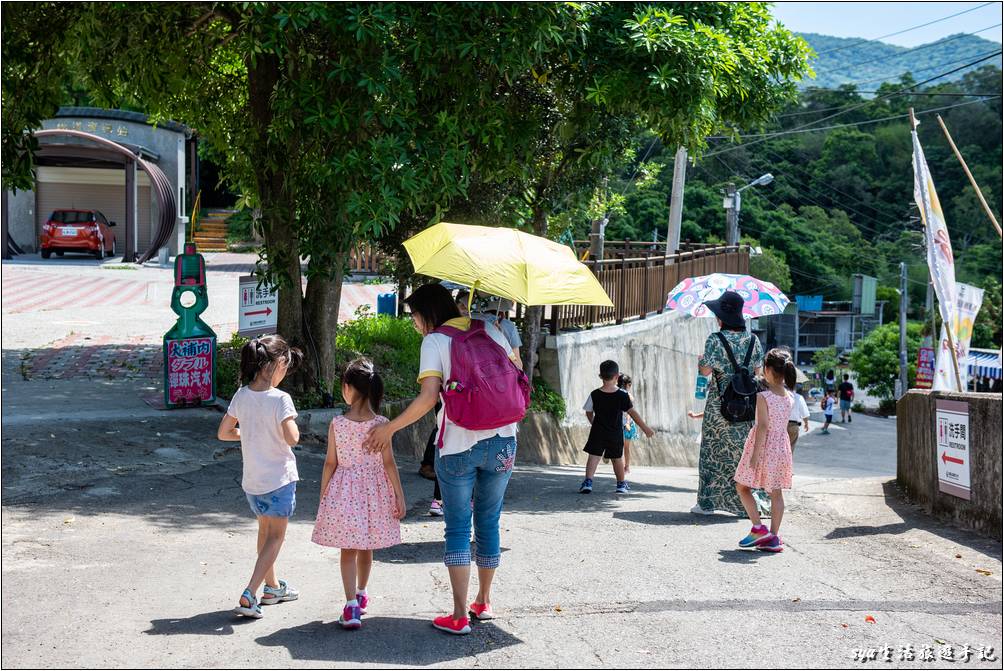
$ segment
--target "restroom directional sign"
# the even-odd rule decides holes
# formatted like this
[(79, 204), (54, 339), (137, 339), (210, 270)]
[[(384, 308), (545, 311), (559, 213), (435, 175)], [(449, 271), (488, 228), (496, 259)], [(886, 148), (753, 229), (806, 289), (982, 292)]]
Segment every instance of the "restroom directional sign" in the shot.
[(936, 399), (935, 439), (936, 457), (938, 471), (939, 491), (971, 501), (970, 442), (969, 403), (940, 399)]
[(276, 290), (263, 285), (259, 286), (256, 276), (245, 276), (239, 278), (238, 303), (239, 307), (238, 334), (247, 337), (252, 337), (276, 332), (278, 311), (278, 294)]

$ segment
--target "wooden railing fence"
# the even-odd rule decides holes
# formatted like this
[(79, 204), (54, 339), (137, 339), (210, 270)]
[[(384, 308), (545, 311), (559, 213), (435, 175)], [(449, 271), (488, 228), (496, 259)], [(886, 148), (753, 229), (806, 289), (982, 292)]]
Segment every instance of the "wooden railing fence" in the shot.
[[(663, 313), (669, 291), (684, 278), (719, 273), (747, 274), (749, 270), (749, 250), (747, 246), (709, 246), (670, 255), (643, 255), (583, 261), (596, 276), (613, 303), (614, 307), (580, 306), (573, 305), (549, 306), (544, 311), (544, 325), (553, 336), (564, 330), (587, 328), (597, 325), (621, 323), (627, 319), (646, 318), (650, 313)], [(521, 309), (516, 317), (523, 316)]]

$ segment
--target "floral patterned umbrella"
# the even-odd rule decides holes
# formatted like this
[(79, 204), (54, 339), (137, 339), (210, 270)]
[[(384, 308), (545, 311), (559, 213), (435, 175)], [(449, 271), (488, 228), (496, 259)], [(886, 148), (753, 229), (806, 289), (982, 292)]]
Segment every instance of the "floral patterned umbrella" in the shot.
[(791, 300), (773, 284), (747, 275), (717, 273), (710, 275), (684, 279), (669, 293), (666, 307), (671, 310), (680, 311), (696, 317), (715, 316), (703, 303), (718, 298), (727, 290), (732, 290), (744, 298), (743, 314), (748, 317), (755, 318), (782, 313)]

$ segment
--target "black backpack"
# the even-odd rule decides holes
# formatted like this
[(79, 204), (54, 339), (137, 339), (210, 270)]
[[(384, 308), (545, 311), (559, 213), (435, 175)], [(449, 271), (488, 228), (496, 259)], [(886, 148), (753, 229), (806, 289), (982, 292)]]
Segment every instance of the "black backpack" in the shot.
[(733, 369), (733, 373), (721, 395), (721, 411), (723, 416), (728, 422), (741, 423), (754, 421), (756, 408), (756, 396), (760, 389), (749, 368), (755, 344), (755, 335), (751, 340), (741, 368), (737, 363), (730, 344), (721, 332), (716, 333), (722, 343)]

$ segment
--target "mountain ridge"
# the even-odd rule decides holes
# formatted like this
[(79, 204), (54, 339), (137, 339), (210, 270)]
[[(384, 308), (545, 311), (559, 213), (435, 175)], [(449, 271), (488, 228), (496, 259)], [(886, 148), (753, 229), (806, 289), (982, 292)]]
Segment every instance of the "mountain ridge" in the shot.
[[(1000, 52), (1002, 47), (1000, 43), (970, 34), (960, 33), (946, 36), (938, 40), (913, 47), (904, 47), (863, 38), (845, 38), (806, 32), (796, 34), (806, 40), (816, 53), (811, 62), (817, 78), (805, 78), (799, 87), (835, 88), (847, 84), (854, 84), (860, 89), (876, 88), (885, 82), (898, 83), (903, 73), (910, 72), (915, 81), (922, 81), (966, 64), (995, 51)], [(1002, 56), (997, 57), (939, 79), (939, 83), (961, 79), (966, 73), (985, 65), (1004, 67)]]

